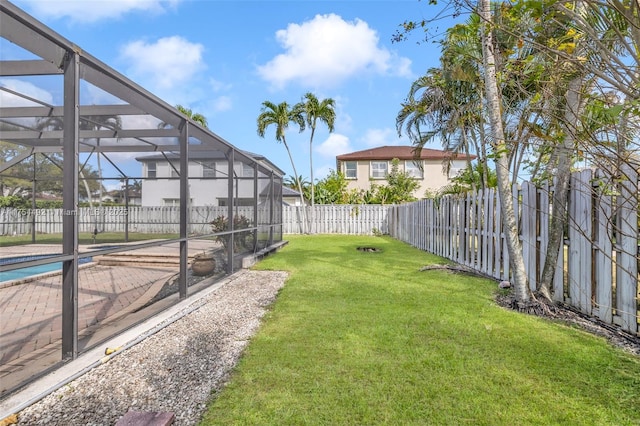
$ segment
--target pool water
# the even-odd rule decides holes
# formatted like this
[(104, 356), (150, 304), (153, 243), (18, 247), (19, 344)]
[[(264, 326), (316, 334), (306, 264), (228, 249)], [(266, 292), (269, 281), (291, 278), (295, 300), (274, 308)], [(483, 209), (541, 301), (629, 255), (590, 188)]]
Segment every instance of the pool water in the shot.
[[(27, 267), (0, 273), (0, 282), (19, 280), (27, 278), (32, 276), (55, 271), (61, 271), (62, 267), (62, 262), (56, 262), (54, 263)], [(28, 256), (0, 259), (0, 265), (50, 257), (53, 255), (40, 255), (38, 256)], [(79, 265), (93, 261), (91, 257), (79, 258)]]

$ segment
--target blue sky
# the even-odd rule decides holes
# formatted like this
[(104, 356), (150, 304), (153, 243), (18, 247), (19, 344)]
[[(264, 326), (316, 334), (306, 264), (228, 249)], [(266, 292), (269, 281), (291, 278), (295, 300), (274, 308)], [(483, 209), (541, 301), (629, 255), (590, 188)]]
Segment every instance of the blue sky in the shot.
[[(394, 1), (293, 1), (123, 0), (12, 0), (15, 4), (97, 58), (171, 104), (181, 104), (207, 117), (210, 129), (239, 148), (264, 155), (290, 175), (294, 174), (284, 147), (275, 141), (273, 129), (269, 129), (263, 140), (256, 134), (256, 121), (263, 101), (297, 103), (308, 90), (321, 98), (333, 98), (337, 103), (335, 130), (331, 135), (325, 127), (319, 127), (314, 140), (314, 176), (319, 179), (335, 168), (335, 155), (376, 146), (409, 144), (407, 139), (398, 137), (395, 127), (395, 118), (412, 82), (430, 67), (438, 65), (439, 46), (429, 43), (417, 43), (419, 37), (400, 43), (391, 43), (392, 36), (404, 20), (425, 18), (437, 12), (431, 5), (416, 0)], [(309, 178), (309, 132), (300, 134), (292, 127), (286, 136), (299, 174)], [(126, 170), (139, 175), (140, 166), (135, 160), (121, 157), (117, 161)]]

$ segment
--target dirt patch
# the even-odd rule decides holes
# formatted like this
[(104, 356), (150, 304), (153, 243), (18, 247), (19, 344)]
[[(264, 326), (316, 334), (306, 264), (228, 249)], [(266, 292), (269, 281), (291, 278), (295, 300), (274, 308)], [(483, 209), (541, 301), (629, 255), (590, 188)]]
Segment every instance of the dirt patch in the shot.
[(374, 247), (357, 247), (357, 250), (363, 252), (382, 252), (382, 249)]

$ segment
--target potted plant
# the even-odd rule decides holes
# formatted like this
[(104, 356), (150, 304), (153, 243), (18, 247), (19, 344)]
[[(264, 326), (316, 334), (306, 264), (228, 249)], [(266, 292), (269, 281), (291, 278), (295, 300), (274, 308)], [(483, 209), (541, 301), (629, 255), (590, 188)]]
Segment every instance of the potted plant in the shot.
[(211, 253), (202, 252), (195, 255), (191, 265), (193, 275), (200, 276), (205, 276), (209, 275), (213, 273), (215, 269), (216, 263), (215, 259)]

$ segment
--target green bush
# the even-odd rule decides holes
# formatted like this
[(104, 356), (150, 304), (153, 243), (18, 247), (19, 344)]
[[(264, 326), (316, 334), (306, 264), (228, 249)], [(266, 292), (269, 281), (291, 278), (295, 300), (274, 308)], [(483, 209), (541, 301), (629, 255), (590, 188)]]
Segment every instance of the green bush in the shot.
[[(253, 247), (252, 230), (247, 230), (234, 233), (234, 251), (239, 252), (254, 248)], [(210, 222), (212, 228), (212, 232), (216, 233), (230, 231), (228, 218), (222, 215)], [(234, 215), (233, 226), (234, 224), (234, 230), (246, 229), (251, 227), (252, 225), (251, 221), (246, 217), (242, 215)], [(216, 241), (221, 242), (225, 248), (227, 248), (232, 234), (223, 234), (215, 237)]]
[(31, 207), (29, 200), (15, 195), (9, 196), (0, 196), (0, 208), (8, 208), (27, 209)]

